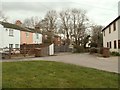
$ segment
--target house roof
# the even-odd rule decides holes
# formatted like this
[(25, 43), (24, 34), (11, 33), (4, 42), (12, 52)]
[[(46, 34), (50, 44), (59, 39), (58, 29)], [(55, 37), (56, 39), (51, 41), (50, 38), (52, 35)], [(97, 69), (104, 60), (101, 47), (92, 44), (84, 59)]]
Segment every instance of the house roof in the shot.
[(27, 32), (36, 33), (37, 32), (38, 33), (42, 33), (40, 31), (36, 31), (35, 29), (24, 27), (14, 24), (6, 22), (4, 22), (0, 21), (0, 24), (4, 26), (5, 28), (9, 28), (18, 30)]
[(109, 24), (104, 28), (101, 30), (103, 31), (107, 28), (113, 23), (119, 19), (120, 19), (120, 16), (119, 16), (115, 19)]

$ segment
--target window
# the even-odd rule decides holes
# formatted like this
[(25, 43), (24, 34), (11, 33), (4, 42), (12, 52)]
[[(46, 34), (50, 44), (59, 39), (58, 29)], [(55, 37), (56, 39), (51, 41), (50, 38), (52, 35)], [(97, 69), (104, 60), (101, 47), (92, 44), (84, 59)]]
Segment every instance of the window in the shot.
[(7, 31), (8, 31), (7, 27), (6, 30)]
[(113, 25), (113, 29), (115, 32), (116, 28), (116, 22), (114, 22)]
[(109, 42), (110, 44), (109, 48), (112, 48), (111, 41)]
[(109, 43), (107, 41), (107, 47), (109, 47)]
[(114, 49), (118, 48), (117, 47), (116, 44), (117, 46), (116, 41), (115, 39), (114, 44)]
[(105, 31), (103, 31), (104, 37), (105, 35)]
[(60, 37), (58, 37), (58, 41), (60, 41)]
[(13, 44), (9, 44), (9, 48), (13, 48)]
[(36, 33), (36, 39), (39, 39), (39, 35), (40, 34)]
[(9, 36), (13, 36), (13, 29), (9, 29)]
[(15, 44), (15, 48), (19, 48), (19, 44)]
[(47, 37), (49, 36), (45, 35), (45, 39), (49, 38)]
[(26, 37), (29, 37), (29, 32), (26, 32)]
[(109, 26), (109, 33), (111, 33), (111, 26)]
[(120, 50), (120, 40), (118, 40), (118, 47)]

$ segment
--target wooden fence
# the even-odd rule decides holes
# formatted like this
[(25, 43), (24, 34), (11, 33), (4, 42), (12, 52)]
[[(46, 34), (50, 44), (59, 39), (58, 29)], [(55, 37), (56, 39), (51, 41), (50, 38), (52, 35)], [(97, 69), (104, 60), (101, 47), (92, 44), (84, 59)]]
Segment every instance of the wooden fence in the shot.
[(50, 55), (49, 52), (50, 52), (49, 49), (50, 44), (24, 44), (19, 46), (21, 47), (19, 48), (15, 49), (17, 48), (11, 48), (13, 49), (9, 48), (6, 52), (2, 53), (2, 57), (6, 59), (7, 58), (8, 59), (9, 58), (23, 56), (25, 57), (30, 56), (35, 56), (35, 55), (37, 51), (36, 49), (40, 49), (40, 52), (37, 52), (41, 55), (39, 56), (46, 56)]
[(27, 54), (30, 55), (35, 54), (35, 50), (36, 48), (40, 48), (41, 50), (41, 56), (45, 56), (49, 55), (49, 45), (51, 44), (24, 44), (20, 46), (20, 50), (21, 52), (19, 53), (23, 54)]

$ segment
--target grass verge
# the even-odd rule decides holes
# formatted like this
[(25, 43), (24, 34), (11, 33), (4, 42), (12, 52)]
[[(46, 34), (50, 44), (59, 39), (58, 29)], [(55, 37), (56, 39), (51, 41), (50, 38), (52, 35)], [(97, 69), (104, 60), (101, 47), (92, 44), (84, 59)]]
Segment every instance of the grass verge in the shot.
[(117, 88), (118, 86), (118, 74), (102, 71), (94, 69), (84, 67), (68, 64), (58, 62), (42, 61), (31, 61), (29, 62), (3, 62), (3, 78), (2, 76), (3, 84), (3, 88)]

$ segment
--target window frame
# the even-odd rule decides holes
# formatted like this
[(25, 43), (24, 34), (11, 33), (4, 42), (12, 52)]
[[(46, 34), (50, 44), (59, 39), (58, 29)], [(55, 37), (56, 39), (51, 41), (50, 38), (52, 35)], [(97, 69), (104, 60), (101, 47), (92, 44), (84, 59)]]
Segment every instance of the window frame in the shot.
[(105, 29), (103, 32), (103, 33), (105, 37)]
[(26, 32), (26, 38), (30, 37), (29, 36), (29, 32)]
[(39, 39), (39, 35), (40, 34), (36, 33), (36, 39)]
[(118, 40), (118, 49), (120, 49), (120, 40)]
[(117, 42), (118, 41), (114, 40), (114, 49), (118, 48), (117, 47)]
[(9, 48), (13, 49), (11, 48), (13, 48), (13, 44), (9, 44)]
[[(19, 48), (19, 44), (15, 44), (15, 48), (19, 49), (17, 48)], [(17, 47), (16, 48), (16, 46), (17, 46)]]
[(109, 27), (109, 35), (111, 32), (111, 24)]
[(113, 25), (113, 31), (116, 31), (116, 22), (114, 22)]
[(12, 36), (13, 38), (14, 34), (14, 30), (13, 29), (9, 29), (9, 36)]
[(107, 41), (107, 48), (109, 48), (109, 43)]
[(109, 44), (109, 48), (112, 48), (112, 42), (110, 40)]

